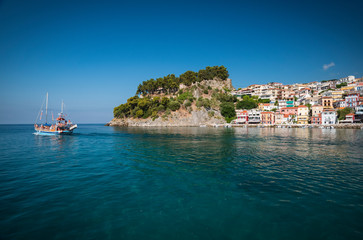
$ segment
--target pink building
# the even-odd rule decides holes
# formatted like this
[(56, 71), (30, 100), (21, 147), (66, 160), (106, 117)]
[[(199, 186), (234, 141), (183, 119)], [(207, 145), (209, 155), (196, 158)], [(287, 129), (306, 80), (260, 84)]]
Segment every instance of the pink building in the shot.
[(237, 116), (236, 123), (239, 124), (244, 124), (248, 123), (248, 111), (244, 110), (243, 111), (239, 111), (237, 110), (236, 112)]
[(348, 95), (345, 99), (345, 103), (346, 107), (354, 108), (354, 107), (358, 106), (359, 98), (360, 98), (359, 93), (350, 93), (352, 94), (348, 94)]
[(286, 108), (281, 108), (280, 112), (283, 114), (290, 114), (297, 115), (298, 113), (298, 108), (296, 107), (284, 107)]

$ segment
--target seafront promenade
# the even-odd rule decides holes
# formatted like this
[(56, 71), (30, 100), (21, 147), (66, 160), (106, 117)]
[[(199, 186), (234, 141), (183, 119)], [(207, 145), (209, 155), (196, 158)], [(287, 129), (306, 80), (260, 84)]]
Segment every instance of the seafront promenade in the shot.
[(335, 129), (362, 129), (363, 131), (363, 123), (358, 123), (360, 124), (329, 124), (325, 125), (315, 124), (224, 124), (207, 126), (210, 127), (235, 127), (250, 128), (248, 127), (257, 128), (310, 128)]

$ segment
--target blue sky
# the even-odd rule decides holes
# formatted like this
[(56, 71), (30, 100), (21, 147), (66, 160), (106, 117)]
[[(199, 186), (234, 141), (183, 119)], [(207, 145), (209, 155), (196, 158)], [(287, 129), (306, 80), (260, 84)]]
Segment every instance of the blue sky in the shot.
[[(196, 71), (207, 66), (223, 65), (228, 68), (234, 87), (244, 87), (249, 85), (274, 81), (286, 84), (324, 80), (352, 75), (363, 77), (363, 13), (363, 1), (64, 1), (29, 1), (5, 0), (0, 2), (0, 123), (34, 123), (45, 93), (50, 92), (50, 106), (56, 113), (60, 108), (60, 102), (64, 99), (67, 111), (75, 122), (82, 123), (104, 123), (112, 119), (114, 107), (124, 102), (135, 93), (138, 84), (147, 79), (160, 77), (172, 73), (178, 75), (188, 70)], [(332, 66), (324, 69), (323, 65)]]

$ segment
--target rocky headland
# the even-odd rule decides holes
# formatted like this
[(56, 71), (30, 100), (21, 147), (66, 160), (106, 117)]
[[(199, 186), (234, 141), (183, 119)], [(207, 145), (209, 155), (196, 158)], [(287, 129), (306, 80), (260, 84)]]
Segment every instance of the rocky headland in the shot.
[[(114, 118), (105, 125), (109, 126), (138, 126), (142, 127), (151, 126), (159, 127), (178, 126), (209, 126), (225, 124), (228, 119), (228, 102), (233, 103), (233, 98), (229, 93), (233, 88), (231, 79), (228, 78), (228, 72), (223, 66), (219, 67), (208, 67), (198, 72), (189, 71), (177, 77), (170, 75), (155, 80), (153, 79), (146, 81), (139, 85), (135, 96), (128, 99), (126, 103), (122, 104), (114, 109)], [(224, 114), (220, 113), (224, 106)]]

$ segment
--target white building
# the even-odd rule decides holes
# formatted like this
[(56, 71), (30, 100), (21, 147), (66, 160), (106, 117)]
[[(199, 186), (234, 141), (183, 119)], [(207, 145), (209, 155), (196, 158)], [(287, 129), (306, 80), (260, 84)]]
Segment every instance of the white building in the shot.
[(248, 124), (259, 124), (261, 121), (260, 111), (257, 111), (253, 109), (248, 111)]
[(336, 124), (337, 122), (337, 114), (335, 110), (331, 109), (325, 109), (322, 113), (322, 123), (323, 125), (330, 124)]

